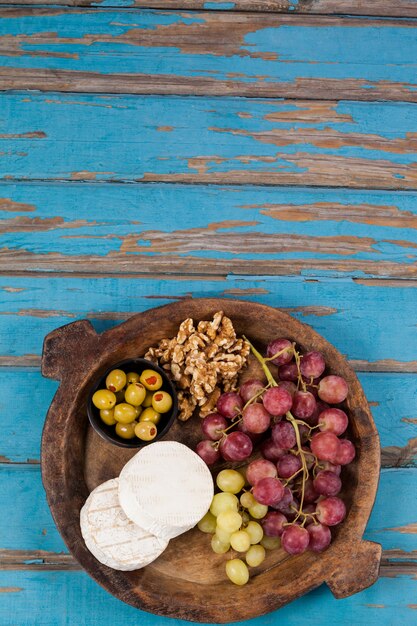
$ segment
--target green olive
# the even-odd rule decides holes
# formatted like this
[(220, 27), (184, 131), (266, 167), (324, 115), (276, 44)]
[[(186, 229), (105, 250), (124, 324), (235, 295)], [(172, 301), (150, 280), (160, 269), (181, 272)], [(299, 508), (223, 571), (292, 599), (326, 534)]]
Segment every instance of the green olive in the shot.
[(115, 369), (108, 374), (106, 378), (106, 386), (110, 391), (115, 392), (122, 390), (126, 383), (126, 375), (124, 371), (119, 369)]
[(147, 392), (146, 390), (146, 395), (144, 401), (142, 402), (142, 406), (146, 408), (152, 406), (152, 402), (153, 392), (148, 390)]
[(129, 372), (126, 376), (126, 383), (129, 384), (139, 381), (139, 374), (135, 372)]
[(144, 441), (151, 441), (156, 437), (157, 433), (157, 429), (156, 425), (151, 422), (143, 422), (141, 421), (135, 426), (134, 431), (135, 435), (140, 439)]
[(125, 390), (123, 389), (115, 393), (116, 397), (116, 402), (117, 404), (122, 403), (125, 401)]
[(146, 390), (144, 386), (139, 382), (135, 382), (128, 385), (125, 393), (125, 401), (134, 406), (138, 406), (142, 404), (146, 396)]
[(135, 423), (126, 423), (128, 424), (121, 423), (117, 423), (115, 429), (116, 434), (125, 439), (132, 439), (135, 435)]
[(141, 406), (137, 406), (139, 407), (134, 407), (135, 411), (135, 419), (136, 419), (141, 415), (142, 411), (143, 410)]
[(158, 372), (148, 369), (143, 371), (140, 377), (140, 381), (148, 390), (155, 391), (161, 388), (163, 382), (161, 376)]
[(153, 394), (152, 403), (152, 407), (159, 413), (165, 413), (169, 411), (172, 407), (173, 402), (171, 396), (167, 392), (163, 391), (158, 391)]
[(92, 401), (95, 407), (99, 409), (110, 409), (114, 407), (116, 403), (116, 397), (113, 392), (106, 389), (102, 389), (95, 392), (92, 398)]
[(121, 423), (126, 424), (130, 423), (134, 421), (136, 417), (136, 412), (135, 407), (129, 404), (125, 403), (121, 403), (116, 405), (114, 409), (114, 417), (116, 421)]
[(100, 412), (100, 417), (103, 422), (108, 425), (112, 425), (116, 424), (116, 421), (114, 417), (114, 409), (101, 409)]
[(146, 407), (142, 412), (140, 416), (140, 422), (151, 422), (155, 424), (158, 424), (160, 420), (161, 416), (157, 411), (155, 411), (153, 407)]

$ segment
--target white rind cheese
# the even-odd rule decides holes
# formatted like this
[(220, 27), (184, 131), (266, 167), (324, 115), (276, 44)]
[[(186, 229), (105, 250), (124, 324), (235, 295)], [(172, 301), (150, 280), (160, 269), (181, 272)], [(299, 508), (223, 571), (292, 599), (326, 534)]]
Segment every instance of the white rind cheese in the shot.
[(127, 517), (120, 505), (118, 496), (119, 480), (117, 478), (108, 481), (97, 487), (90, 495), (81, 510), (80, 517), (81, 531), (87, 547), (97, 560), (114, 569), (126, 571), (135, 570), (143, 567), (154, 561), (164, 550), (169, 542), (144, 530)]
[(137, 453), (124, 467), (119, 478), (119, 501), (127, 516), (134, 522), (149, 532), (168, 540), (190, 530), (204, 515), (208, 510), (214, 493), (213, 479), (207, 466), (197, 454), (181, 443), (168, 441), (162, 441), (147, 446)]

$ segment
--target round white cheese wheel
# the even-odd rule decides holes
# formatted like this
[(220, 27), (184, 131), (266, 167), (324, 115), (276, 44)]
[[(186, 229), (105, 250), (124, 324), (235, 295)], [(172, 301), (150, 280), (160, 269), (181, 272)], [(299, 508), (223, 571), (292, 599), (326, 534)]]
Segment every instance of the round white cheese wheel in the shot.
[(119, 478), (119, 501), (127, 516), (137, 524), (149, 532), (168, 540), (190, 530), (204, 515), (209, 509), (214, 491), (213, 480), (210, 471), (204, 461), (194, 452), (186, 446), (178, 442), (162, 441), (146, 446), (135, 455), (123, 468)]
[(119, 479), (112, 479), (98, 486), (89, 496), (80, 512), (80, 524), (83, 537), (87, 547), (97, 560), (114, 569), (127, 571), (139, 569), (154, 561), (164, 550), (169, 542), (144, 530), (127, 518), (119, 503), (118, 494), (118, 487)]

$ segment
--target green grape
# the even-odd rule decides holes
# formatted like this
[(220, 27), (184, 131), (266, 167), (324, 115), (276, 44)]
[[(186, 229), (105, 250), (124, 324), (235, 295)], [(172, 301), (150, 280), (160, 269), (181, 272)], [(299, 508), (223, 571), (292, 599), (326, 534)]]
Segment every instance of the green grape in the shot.
[(226, 562), (226, 574), (231, 581), (232, 582), (237, 585), (243, 585), (247, 583), (249, 579), (249, 572), (247, 567), (245, 563), (240, 559), (233, 559)]
[(223, 554), (227, 552), (230, 548), (230, 544), (228, 543), (222, 543), (219, 539), (216, 534), (214, 534), (211, 540), (211, 546), (213, 551), (217, 554)]
[(255, 504), (248, 509), (251, 516), (255, 519), (262, 519), (267, 514), (268, 510), (268, 506), (261, 504), (256, 502)]
[(248, 534), (250, 538), (250, 543), (253, 544), (258, 544), (261, 540), (264, 534), (262, 526), (258, 523), (253, 521), (250, 521), (247, 525), (245, 529)]
[(246, 511), (241, 512), (241, 513), (243, 524), (247, 524), (250, 520), (250, 517), (248, 512)]
[(128, 385), (135, 382), (139, 381), (139, 374), (134, 372), (129, 372), (126, 376), (126, 384)]
[(248, 509), (256, 504), (257, 502), (251, 492), (244, 492), (240, 497), (240, 503), (244, 508)]
[(117, 392), (123, 389), (126, 384), (126, 375), (124, 371), (120, 369), (114, 369), (107, 375), (106, 380), (106, 385), (107, 389), (113, 392)]
[(226, 469), (219, 472), (216, 481), (217, 486), (224, 492), (235, 494), (241, 491), (245, 483), (243, 476), (237, 471), (232, 469)]
[(260, 543), (264, 548), (268, 550), (272, 550), (277, 548), (281, 546), (281, 541), (279, 537), (270, 537), (266, 535), (264, 535)]
[(200, 521), (199, 520), (197, 527), (198, 525), (199, 530), (205, 533), (209, 533), (211, 534), (215, 533), (216, 529), (216, 519), (210, 511), (208, 511)]
[(245, 557), (248, 565), (252, 567), (256, 567), (260, 565), (264, 561), (266, 553), (265, 548), (261, 545), (252, 545), (247, 552)]
[(129, 404), (125, 403), (121, 403), (116, 405), (114, 409), (114, 417), (116, 421), (125, 424), (130, 423), (134, 421), (136, 417), (136, 412), (135, 407)]
[(237, 511), (239, 502), (237, 498), (234, 494), (224, 493), (223, 492), (214, 495), (210, 508), (211, 513), (216, 517), (221, 513), (228, 510)]
[(230, 538), (230, 544), (233, 549), (238, 552), (245, 552), (249, 550), (251, 543), (250, 537), (248, 533), (244, 530), (240, 530), (233, 533)]
[(106, 389), (102, 389), (97, 391), (93, 394), (92, 401), (95, 407), (99, 409), (111, 409), (115, 406), (116, 402), (116, 397), (113, 392)]
[(125, 392), (125, 401), (130, 404), (134, 406), (140, 406), (144, 400), (146, 395), (146, 389), (141, 383), (137, 382), (129, 384)]
[(232, 533), (240, 529), (242, 524), (242, 520), (241, 516), (238, 512), (231, 510), (227, 510), (217, 515), (217, 526), (223, 530), (227, 531)]
[(163, 391), (158, 391), (153, 394), (152, 401), (152, 408), (159, 413), (167, 413), (172, 407), (173, 402), (172, 401), (172, 397), (167, 392)]
[(217, 526), (216, 525), (215, 533), (217, 536), (220, 542), (224, 544), (230, 544), (230, 538), (232, 533), (229, 532), (222, 529)]
[(116, 421), (114, 417), (114, 409), (101, 409), (100, 412), (100, 417), (105, 424), (109, 425), (113, 425), (117, 422)]

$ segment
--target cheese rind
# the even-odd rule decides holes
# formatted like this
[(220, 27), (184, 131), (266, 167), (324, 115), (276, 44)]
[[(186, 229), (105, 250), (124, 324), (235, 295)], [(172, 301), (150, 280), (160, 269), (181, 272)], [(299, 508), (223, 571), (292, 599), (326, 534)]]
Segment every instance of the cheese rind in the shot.
[(134, 522), (149, 532), (168, 540), (188, 531), (202, 518), (209, 508), (214, 492), (213, 480), (209, 469), (202, 459), (188, 447), (178, 442), (162, 441), (147, 446), (138, 452), (124, 467), (119, 478), (119, 501), (127, 516)]
[(80, 512), (80, 524), (83, 537), (87, 547), (97, 560), (114, 569), (126, 571), (135, 570), (147, 565), (157, 558), (165, 549), (168, 542), (144, 530), (128, 518), (119, 504), (118, 491), (119, 478), (108, 481), (96, 488), (89, 496)]

